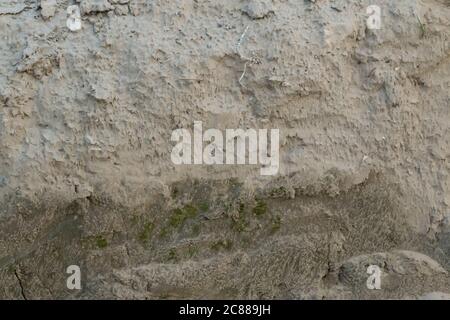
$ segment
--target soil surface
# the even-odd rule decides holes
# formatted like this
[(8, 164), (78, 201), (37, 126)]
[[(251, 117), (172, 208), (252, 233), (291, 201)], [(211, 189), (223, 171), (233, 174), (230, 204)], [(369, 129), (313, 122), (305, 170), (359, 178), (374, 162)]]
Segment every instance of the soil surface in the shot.
[[(450, 1), (446, 0), (170, 0), (2, 0), (0, 10), (0, 298), (17, 299), (57, 298), (62, 299), (107, 298), (117, 299), (226, 298), (253, 299), (446, 299), (450, 290), (450, 24)], [(280, 130), (280, 167), (277, 176), (261, 176), (258, 165), (174, 165), (171, 161), (171, 132), (178, 128), (192, 128), (194, 121), (203, 121), (203, 128), (275, 128)], [(381, 29), (368, 29), (366, 8), (375, 2), (381, 9)], [(66, 268), (77, 264), (81, 271), (81, 290), (68, 290)], [(381, 268), (381, 290), (369, 290), (366, 285), (370, 264)], [(67, 9), (71, 4), (79, 7), (82, 30), (69, 30)]]

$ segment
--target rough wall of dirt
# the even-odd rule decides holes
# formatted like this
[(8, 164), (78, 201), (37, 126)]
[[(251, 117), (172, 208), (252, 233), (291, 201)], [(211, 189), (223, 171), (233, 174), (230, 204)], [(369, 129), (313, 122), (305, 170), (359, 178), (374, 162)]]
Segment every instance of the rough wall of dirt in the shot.
[[(0, 298), (93, 298), (398, 298), (441, 297), (450, 290), (450, 39), (450, 2), (446, 0), (333, 0), (4, 0), (0, 1)], [(256, 166), (175, 166), (170, 160), (172, 131), (177, 128), (192, 128), (193, 120), (202, 121), (205, 128), (280, 128), (280, 170), (276, 176), (261, 176)], [(383, 9), (381, 30), (366, 28), (366, 8), (374, 2)], [(81, 266), (82, 290), (69, 290), (66, 286), (66, 267), (73, 264)], [(367, 265), (378, 264), (382, 270), (382, 290), (366, 289)], [(81, 7), (82, 30), (70, 31), (66, 25), (68, 5)]]

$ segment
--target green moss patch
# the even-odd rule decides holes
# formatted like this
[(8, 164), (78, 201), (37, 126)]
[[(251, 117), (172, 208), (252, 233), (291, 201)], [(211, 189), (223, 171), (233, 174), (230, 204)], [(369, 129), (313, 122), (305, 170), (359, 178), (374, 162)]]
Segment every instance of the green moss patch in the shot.
[(101, 235), (97, 235), (95, 238), (95, 242), (96, 246), (100, 249), (103, 249), (107, 247), (108, 245), (107, 239), (105, 238)]
[(216, 241), (211, 244), (211, 249), (215, 251), (219, 251), (221, 249), (229, 250), (233, 247), (233, 243), (231, 240), (227, 239), (223, 240), (220, 240)]
[(172, 214), (169, 219), (169, 225), (175, 228), (181, 227), (187, 219), (189, 219), (193, 218), (198, 214), (198, 210), (195, 206), (191, 205), (187, 205), (184, 207), (173, 210)]
[(150, 222), (146, 223), (145, 223), (143, 228), (138, 235), (138, 238), (140, 242), (144, 243), (144, 244), (148, 242), (151, 237), (153, 229), (154, 229), (154, 223)]
[(260, 200), (257, 200), (256, 204), (252, 211), (256, 216), (260, 216), (264, 215), (267, 211), (267, 205), (264, 201)]
[(270, 230), (272, 234), (278, 231), (281, 227), (281, 218), (280, 216), (276, 216), (271, 219), (271, 223)]
[(201, 213), (202, 212), (207, 212), (209, 209), (209, 204), (207, 202), (203, 202), (201, 203), (200, 203), (198, 207)]

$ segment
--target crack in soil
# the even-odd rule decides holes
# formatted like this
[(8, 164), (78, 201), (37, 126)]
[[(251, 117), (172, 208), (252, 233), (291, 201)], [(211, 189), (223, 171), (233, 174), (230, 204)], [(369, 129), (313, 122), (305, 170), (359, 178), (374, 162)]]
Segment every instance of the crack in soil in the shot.
[(24, 300), (27, 300), (27, 298), (25, 294), (23, 285), (21, 280), (17, 272), (17, 269), (16, 271), (15, 269), (14, 274), (18, 281), (19, 285), (21, 289), (21, 294)]

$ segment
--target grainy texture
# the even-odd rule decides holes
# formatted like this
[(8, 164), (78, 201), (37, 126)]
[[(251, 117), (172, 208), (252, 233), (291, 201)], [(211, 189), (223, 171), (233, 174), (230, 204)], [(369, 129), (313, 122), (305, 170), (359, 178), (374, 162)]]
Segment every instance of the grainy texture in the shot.
[[(37, 298), (306, 298), (323, 299), (448, 298), (450, 257), (450, 1), (426, 0), (377, 1), (382, 10), (382, 29), (366, 29), (366, 8), (372, 1), (328, 0), (170, 0), (10, 0), (0, 4), (0, 298), (32, 299)], [(191, 128), (194, 120), (203, 121), (205, 128), (280, 128), (280, 173), (275, 177), (262, 177), (255, 166), (174, 166), (170, 160), (172, 129)], [(366, 289), (366, 267), (372, 263), (382, 267), (382, 290)], [(65, 269), (73, 263), (82, 269), (82, 290), (67, 290)], [(82, 29), (73, 33), (66, 27), (67, 6), (77, 4), (81, 7)]]

